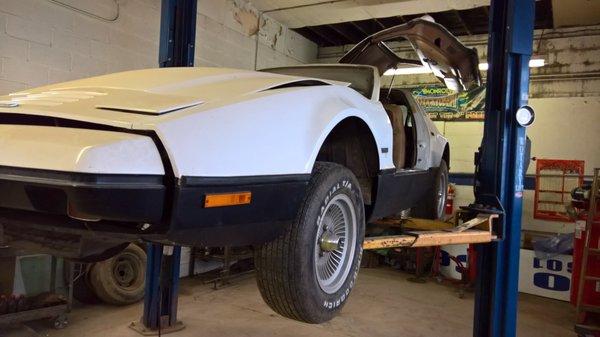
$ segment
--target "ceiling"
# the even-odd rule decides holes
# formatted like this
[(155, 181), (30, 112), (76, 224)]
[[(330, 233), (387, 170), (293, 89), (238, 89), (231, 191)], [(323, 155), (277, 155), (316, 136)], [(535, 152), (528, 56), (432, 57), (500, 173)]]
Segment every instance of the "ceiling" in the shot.
[[(252, 2), (258, 9), (274, 19), (285, 24), (320, 46), (332, 46), (356, 43), (367, 36), (382, 29), (403, 23), (417, 17), (427, 14), (431, 16), (457, 36), (481, 34), (487, 34), (489, 18), (489, 0), (455, 0), (449, 1), (429, 0), (254, 0)], [(542, 29), (600, 24), (600, 0), (537, 0), (536, 5), (536, 16), (535, 29)]]
[(459, 10), (489, 5), (489, 0), (331, 0), (327, 1), (323, 0), (252, 0), (252, 4), (259, 10), (267, 14), (271, 17), (291, 28), (296, 28), (351, 21), (355, 21), (375, 18), (388, 17), (392, 13), (402, 13), (402, 15), (409, 15), (443, 11), (455, 9)]

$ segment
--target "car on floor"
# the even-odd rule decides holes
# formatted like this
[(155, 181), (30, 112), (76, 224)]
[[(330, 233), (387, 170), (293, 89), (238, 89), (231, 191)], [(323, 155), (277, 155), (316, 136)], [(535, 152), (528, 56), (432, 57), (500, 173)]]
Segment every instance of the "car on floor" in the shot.
[[(88, 261), (103, 260), (117, 254), (126, 242), (140, 240), (168, 244), (203, 246), (254, 245), (258, 285), (267, 304), (282, 316), (310, 323), (327, 322), (341, 310), (354, 286), (360, 263), (366, 223), (411, 209), (418, 217), (441, 218), (448, 181), (449, 145), (408, 91), (395, 88), (381, 88), (380, 78), (385, 71), (403, 66), (427, 66), (447, 86), (460, 91), (481, 85), (476, 52), (464, 46), (442, 26), (428, 20), (418, 19), (381, 31), (360, 42), (336, 64), (273, 68), (261, 72), (218, 68), (167, 68), (130, 71), (45, 86), (0, 97), (0, 219), (2, 240), (12, 247)], [(386, 42), (407, 39), (417, 52), (418, 60), (402, 59), (392, 52)]]

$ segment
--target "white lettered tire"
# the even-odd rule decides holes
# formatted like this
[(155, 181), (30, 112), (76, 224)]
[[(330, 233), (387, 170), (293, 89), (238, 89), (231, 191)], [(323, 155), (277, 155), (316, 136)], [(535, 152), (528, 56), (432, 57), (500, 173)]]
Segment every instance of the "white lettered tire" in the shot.
[(350, 170), (338, 164), (319, 162), (315, 164), (304, 201), (295, 220), (280, 237), (273, 241), (256, 248), (255, 259), (258, 286), (265, 302), (276, 312), (289, 318), (310, 323), (321, 323), (330, 320), (342, 309), (355, 283), (360, 265), (365, 224), (364, 205), (358, 181)]

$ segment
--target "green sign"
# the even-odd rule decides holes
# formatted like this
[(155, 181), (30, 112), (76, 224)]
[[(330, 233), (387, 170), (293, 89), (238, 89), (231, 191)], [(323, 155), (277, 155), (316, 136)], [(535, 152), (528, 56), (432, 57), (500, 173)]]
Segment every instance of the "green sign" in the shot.
[(412, 94), (417, 101), (424, 109), (431, 119), (435, 121), (480, 121), (484, 119), (485, 97), (485, 87), (483, 86), (467, 91), (459, 93), (440, 86), (434, 86), (430, 87), (410, 88)]

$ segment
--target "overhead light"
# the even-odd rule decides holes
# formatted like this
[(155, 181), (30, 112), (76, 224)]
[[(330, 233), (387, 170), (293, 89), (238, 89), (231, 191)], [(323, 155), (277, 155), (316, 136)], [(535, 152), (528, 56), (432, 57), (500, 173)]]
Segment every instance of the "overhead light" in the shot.
[(388, 69), (384, 74), (384, 76), (400, 75), (417, 74), (425, 74), (430, 73), (432, 72), (429, 67), (421, 66), (417, 66), (413, 67), (397, 68)]
[[(529, 67), (532, 68), (542, 67), (545, 66), (545, 59), (530, 59), (529, 63)], [(487, 71), (489, 67), (488, 63), (480, 63), (479, 66), (479, 70), (483, 71)]]
[[(432, 72), (430, 68), (425, 66), (417, 66), (413, 67), (396, 68), (388, 69), (384, 74), (384, 76), (400, 75), (421, 74), (426, 74)], [(532, 68), (542, 67), (545, 66), (545, 59), (531, 59), (529, 62), (529, 67)], [(488, 62), (484, 62), (478, 64), (479, 70), (483, 71), (487, 71), (489, 67)]]

